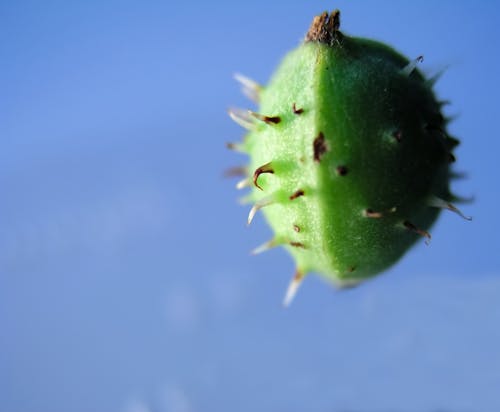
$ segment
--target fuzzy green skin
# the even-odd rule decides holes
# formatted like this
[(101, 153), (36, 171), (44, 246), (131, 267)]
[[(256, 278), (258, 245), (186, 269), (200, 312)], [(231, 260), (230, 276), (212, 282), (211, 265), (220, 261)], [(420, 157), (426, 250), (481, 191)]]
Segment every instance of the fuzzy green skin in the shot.
[[(406, 220), (423, 230), (428, 230), (437, 217), (440, 209), (427, 206), (431, 194), (449, 200), (449, 151), (443, 134), (435, 131), (446, 129), (439, 104), (422, 76), (416, 70), (409, 76), (401, 71), (409, 61), (388, 47), (378, 42), (344, 36), (341, 48), (317, 42), (305, 43), (287, 55), (269, 84), (262, 92), (259, 113), (281, 117), (281, 123), (274, 125), (259, 123), (257, 129), (246, 136), (244, 145), (251, 158), (250, 171), (272, 161), (274, 174), (260, 174), (258, 181), (263, 190), (254, 187), (252, 195), (254, 201), (272, 195), (278, 202), (262, 209), (275, 234), (275, 238), (292, 254), (301, 273), (316, 272), (339, 285), (348, 285), (376, 275), (396, 262), (420, 236), (403, 225)], [(321, 131), (324, 136), (327, 149), (318, 162), (314, 160), (313, 141)], [(362, 212), (368, 208), (383, 214), (380, 218), (365, 217)], [(288, 197), (299, 189), (304, 190), (305, 195), (292, 200)], [(347, 166), (348, 173), (343, 177), (337, 173), (337, 166)], [(293, 103), (304, 112), (296, 115), (292, 110)], [(301, 243), (304, 247), (289, 246), (289, 241)], [(400, 141), (392, 134), (401, 131)]]

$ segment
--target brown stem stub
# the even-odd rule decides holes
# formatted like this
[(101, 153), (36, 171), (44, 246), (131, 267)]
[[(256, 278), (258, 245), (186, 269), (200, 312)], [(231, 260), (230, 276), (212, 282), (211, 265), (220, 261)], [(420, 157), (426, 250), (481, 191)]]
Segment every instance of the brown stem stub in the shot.
[(308, 32), (305, 38), (305, 42), (312, 42), (316, 41), (327, 44), (331, 46), (336, 42), (341, 41), (342, 35), (339, 30), (340, 26), (340, 10), (334, 10), (329, 14), (325, 12), (318, 16), (314, 17)]
[(326, 143), (325, 140), (324, 133), (320, 132), (313, 142), (313, 157), (315, 162), (320, 162), (322, 156), (327, 152), (328, 148)]
[(274, 174), (274, 170), (272, 166), (271, 162), (261, 166), (254, 171), (253, 178), (253, 182), (255, 186), (261, 190), (263, 190), (261, 186), (258, 183), (258, 179), (261, 174), (266, 173)]

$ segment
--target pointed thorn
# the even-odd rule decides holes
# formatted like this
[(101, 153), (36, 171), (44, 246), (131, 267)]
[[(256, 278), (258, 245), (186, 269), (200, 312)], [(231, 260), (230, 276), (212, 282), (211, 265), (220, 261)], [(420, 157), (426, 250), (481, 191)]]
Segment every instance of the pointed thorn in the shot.
[(260, 99), (260, 94), (262, 90), (262, 86), (255, 81), (239, 73), (235, 73), (234, 76), (235, 80), (242, 86), (242, 90), (243, 94), (255, 103), (259, 103)]
[(438, 197), (434, 196), (433, 197), (429, 199), (428, 205), (432, 207), (440, 208), (449, 210), (457, 214), (464, 219), (470, 221), (472, 220), (472, 217), (464, 215), (458, 208), (451, 203), (444, 200)]
[(288, 307), (291, 303), (296, 295), (299, 288), (304, 278), (304, 276), (301, 272), (297, 270), (288, 287), (283, 301), (283, 305), (284, 307)]
[(291, 195), (289, 197), (290, 200), (294, 200), (298, 198), (299, 197), (304, 196), (305, 193), (304, 190), (300, 189), (296, 191)]
[(250, 210), (247, 221), (247, 225), (250, 225), (257, 212), (258, 211), (264, 207), (270, 205), (274, 203), (273, 199), (269, 197), (270, 198), (265, 198), (261, 199), (255, 203), (251, 210)]
[(410, 62), (402, 69), (401, 68), (401, 73), (406, 76), (409, 76), (416, 68), (416, 66), (424, 60), (423, 55), (419, 56), (414, 60)]
[(255, 170), (253, 176), (253, 182), (256, 187), (261, 190), (263, 190), (261, 186), (258, 183), (258, 179), (261, 174), (266, 173), (274, 174), (274, 170), (272, 167), (272, 162), (268, 162)]
[(426, 242), (427, 246), (430, 243), (431, 237), (430, 233), (415, 226), (415, 225), (408, 221), (404, 221), (403, 224), (406, 228), (421, 236), (426, 238), (425, 244)]
[(281, 122), (281, 118), (278, 116), (271, 116), (263, 115), (259, 113), (251, 111), (249, 111), (250, 115), (259, 120), (272, 125), (277, 124)]
[(452, 149), (456, 147), (460, 144), (460, 140), (457, 139), (457, 138), (447, 135), (446, 141), (448, 145), (448, 147)]
[(268, 241), (252, 250), (250, 255), (256, 255), (267, 251), (281, 244), (282, 243), (275, 239), (271, 239), (273, 240)]
[(237, 108), (231, 108), (227, 110), (230, 118), (242, 127), (248, 130), (254, 130), (255, 128), (254, 120), (251, 115), (250, 116), (251, 111)]
[(236, 189), (240, 190), (251, 186), (251, 182), (249, 178), (245, 178), (241, 180), (236, 184)]
[(431, 77), (425, 81), (428, 87), (433, 87), (436, 83), (441, 77), (444, 73), (449, 67), (450, 66), (446, 66)]

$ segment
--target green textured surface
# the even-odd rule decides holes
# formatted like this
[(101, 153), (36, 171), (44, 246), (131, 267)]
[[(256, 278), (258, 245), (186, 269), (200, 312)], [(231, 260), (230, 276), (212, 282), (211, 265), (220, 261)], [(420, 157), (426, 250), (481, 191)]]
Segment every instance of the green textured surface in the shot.
[[(416, 70), (409, 75), (402, 71), (409, 61), (382, 43), (344, 36), (341, 46), (332, 47), (320, 42), (304, 43), (287, 55), (267, 86), (262, 90), (259, 113), (282, 118), (280, 123), (273, 124), (257, 121), (255, 130), (246, 136), (244, 146), (250, 157), (250, 171), (271, 161), (274, 174), (260, 174), (258, 182), (262, 189), (254, 188), (251, 196), (252, 202), (271, 196), (276, 202), (262, 209), (277, 238), (295, 258), (298, 270), (303, 273), (316, 272), (340, 285), (355, 282), (378, 273), (395, 263), (420, 236), (403, 225), (406, 220), (423, 230), (428, 230), (438, 215), (439, 209), (426, 205), (431, 194), (448, 200), (449, 153), (444, 120), (440, 113), (440, 107), (424, 78)], [(315, 162), (313, 142), (321, 131), (328, 150)], [(365, 217), (362, 212), (368, 208), (383, 214), (380, 218)], [(301, 188), (305, 195), (292, 200), (288, 197)], [(342, 177), (336, 172), (339, 166), (347, 166), (348, 173)], [(292, 111), (293, 103), (304, 112), (297, 114)], [(299, 242), (305, 247), (292, 247), (288, 242)], [(401, 131), (400, 141), (392, 134)]]

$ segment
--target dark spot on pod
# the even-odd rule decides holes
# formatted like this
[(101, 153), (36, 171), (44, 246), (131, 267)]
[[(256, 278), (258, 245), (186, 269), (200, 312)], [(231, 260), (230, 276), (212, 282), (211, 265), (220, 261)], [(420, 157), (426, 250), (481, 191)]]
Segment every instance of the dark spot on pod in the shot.
[(253, 175), (253, 182), (255, 186), (261, 190), (263, 190), (261, 186), (258, 183), (258, 179), (261, 174), (266, 173), (274, 174), (274, 170), (272, 167), (272, 162), (270, 162), (256, 169)]
[(348, 268), (348, 272), (351, 273), (355, 271), (356, 269), (356, 267), (354, 266), (352, 266)]
[(299, 226), (297, 225), (293, 225), (293, 228), (295, 232), (299, 233), (301, 230)]
[(305, 245), (303, 243), (299, 242), (292, 241), (288, 243), (290, 244), (290, 245), (294, 247), (305, 249)]
[(296, 103), (294, 102), (292, 106), (293, 113), (297, 115), (303, 114), (304, 110), (303, 108), (298, 108), (296, 107)]
[(339, 176), (343, 176), (347, 175), (348, 171), (348, 168), (345, 166), (341, 165), (336, 168), (336, 172)]
[(292, 200), (297, 199), (299, 197), (303, 196), (305, 194), (303, 190), (301, 189), (299, 189), (291, 195), (290, 195), (289, 199)]
[(328, 148), (326, 144), (324, 134), (320, 132), (313, 142), (313, 147), (314, 153), (313, 157), (315, 162), (320, 162), (321, 157), (327, 152)]

